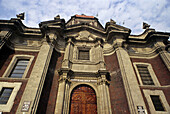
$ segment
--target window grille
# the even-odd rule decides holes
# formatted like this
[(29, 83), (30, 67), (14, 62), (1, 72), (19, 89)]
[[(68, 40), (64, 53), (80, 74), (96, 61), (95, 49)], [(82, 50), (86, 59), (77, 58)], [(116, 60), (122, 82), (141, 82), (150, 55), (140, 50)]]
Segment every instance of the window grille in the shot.
[(157, 95), (152, 95), (150, 96), (156, 111), (165, 111), (165, 110), (162, 104), (159, 96)]
[(89, 50), (79, 50), (78, 59), (81, 60), (89, 60)]
[(146, 66), (141, 65), (137, 65), (137, 68), (139, 72), (143, 85), (154, 85), (154, 83), (150, 74), (148, 70), (148, 67)]
[(11, 94), (13, 90), (13, 88), (5, 88), (3, 87), (0, 93), (0, 104), (7, 104), (8, 101)]
[(8, 76), (11, 78), (22, 78), (23, 74), (24, 74), (25, 70), (26, 69), (29, 62), (29, 59), (18, 59), (10, 75)]

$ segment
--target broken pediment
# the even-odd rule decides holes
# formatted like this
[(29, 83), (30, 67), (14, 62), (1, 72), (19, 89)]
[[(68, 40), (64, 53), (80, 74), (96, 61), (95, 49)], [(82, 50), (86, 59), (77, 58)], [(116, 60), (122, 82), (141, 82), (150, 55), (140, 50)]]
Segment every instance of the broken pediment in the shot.
[(108, 31), (112, 30), (119, 31), (129, 31), (131, 30), (127, 28), (119, 25), (117, 24), (116, 23), (114, 20), (110, 19), (110, 20), (111, 21), (106, 23), (106, 27), (105, 27)]

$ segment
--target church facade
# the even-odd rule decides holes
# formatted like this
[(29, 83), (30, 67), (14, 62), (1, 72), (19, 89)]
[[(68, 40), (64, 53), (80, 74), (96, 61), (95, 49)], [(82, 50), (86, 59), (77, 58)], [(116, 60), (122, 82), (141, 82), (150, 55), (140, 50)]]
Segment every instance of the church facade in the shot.
[(53, 20), (45, 21), (40, 23), (38, 28), (26, 27), (21, 20), (24, 19), (24, 14), (19, 14), (16, 18), (12, 18), (9, 20), (0, 20), (0, 104), (0, 111), (4, 114), (12, 113), (23, 114), (45, 114), (43, 113), (50, 114), (170, 114), (170, 108), (170, 45), (168, 40), (170, 35), (170, 33), (164, 32), (159, 32), (154, 29), (150, 28), (148, 24), (144, 23), (142, 28), (146, 30), (140, 35), (131, 35), (131, 30), (125, 27), (118, 25), (113, 19), (106, 23), (105, 28), (101, 25), (97, 18), (93, 16), (79, 15), (72, 16), (71, 19), (66, 22), (57, 15)]

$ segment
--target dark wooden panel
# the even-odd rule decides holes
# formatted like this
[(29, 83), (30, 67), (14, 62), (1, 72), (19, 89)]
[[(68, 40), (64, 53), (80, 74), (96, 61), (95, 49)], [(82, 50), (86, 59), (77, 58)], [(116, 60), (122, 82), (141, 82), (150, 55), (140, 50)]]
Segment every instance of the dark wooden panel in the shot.
[(86, 85), (82, 85), (77, 87), (73, 90), (71, 97), (70, 113), (71, 114), (97, 114), (97, 104), (95, 91), (90, 87)]

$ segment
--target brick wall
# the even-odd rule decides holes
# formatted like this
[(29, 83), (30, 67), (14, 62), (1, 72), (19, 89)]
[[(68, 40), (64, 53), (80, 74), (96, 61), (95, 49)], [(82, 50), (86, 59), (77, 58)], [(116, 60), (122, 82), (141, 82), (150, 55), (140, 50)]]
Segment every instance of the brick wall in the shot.
[(123, 83), (121, 74), (118, 62), (116, 55), (116, 53), (113, 54), (109, 56), (106, 56), (104, 57), (106, 65), (107, 70), (110, 72), (111, 78), (109, 89), (111, 102), (112, 113), (119, 114), (130, 114), (128, 104), (126, 97), (126, 96)]
[(162, 60), (160, 56), (157, 56), (157, 57), (150, 59), (145, 59), (135, 58), (131, 58), (131, 61), (134, 62), (141, 62), (150, 63), (151, 64), (154, 71), (159, 81), (162, 86), (166, 85), (170, 85), (170, 73), (165, 65)]
[(49, 66), (47, 74), (43, 88), (41, 96), (38, 107), (37, 112), (37, 114), (45, 114), (43, 113), (49, 114), (53, 114), (55, 110), (55, 105), (57, 97), (58, 89), (58, 83), (59, 85), (58, 81), (59, 77), (57, 70), (59, 70), (61, 67), (62, 62), (63, 58), (64, 55), (59, 53), (54, 50), (52, 56)]
[[(131, 58), (132, 63), (135, 62), (140, 62), (149, 63), (151, 64), (154, 71), (161, 86), (163, 86), (170, 85), (170, 73), (164, 63), (159, 55), (155, 57), (150, 59), (145, 59), (135, 58)], [(144, 100), (148, 111), (149, 111), (149, 107), (145, 97), (144, 96), (143, 89), (154, 90), (163, 90), (164, 93), (167, 101), (170, 106), (170, 87), (161, 88), (157, 87), (159, 88), (151, 88), (153, 87), (147, 88), (143, 87), (142, 86), (141, 91), (143, 95)], [(150, 112), (147, 113), (150, 114)]]
[[(16, 111), (20, 102), (21, 98), (27, 83), (28, 79), (16, 79), (6, 78), (2, 78), (3, 74), (7, 68), (11, 61), (14, 55), (20, 54), (21, 56), (21, 54), (24, 55), (24, 54), (27, 55), (32, 55), (34, 56), (34, 60), (33, 60), (28, 72), (26, 76), (26, 78), (29, 78), (31, 72), (33, 67), (38, 54), (38, 52), (32, 52), (20, 51), (16, 51), (12, 50), (5, 46), (0, 50), (0, 75), (1, 79), (0, 77), (0, 82), (21, 82), (22, 84), (18, 92), (14, 101), (14, 103), (10, 113), (13, 113), (14, 114)], [(8, 114), (7, 112), (3, 112), (4, 114)]]
[(33, 52), (19, 51), (15, 51), (10, 49), (6, 47), (6, 48), (1, 50), (0, 53), (0, 55), (3, 55), (1, 56), (0, 57), (0, 77), (2, 77), (4, 73), (11, 61), (14, 55), (33, 55), (34, 56), (34, 60), (33, 60), (28, 72), (26, 76), (26, 78), (29, 78), (31, 72), (33, 67), (38, 54), (38, 52)]

